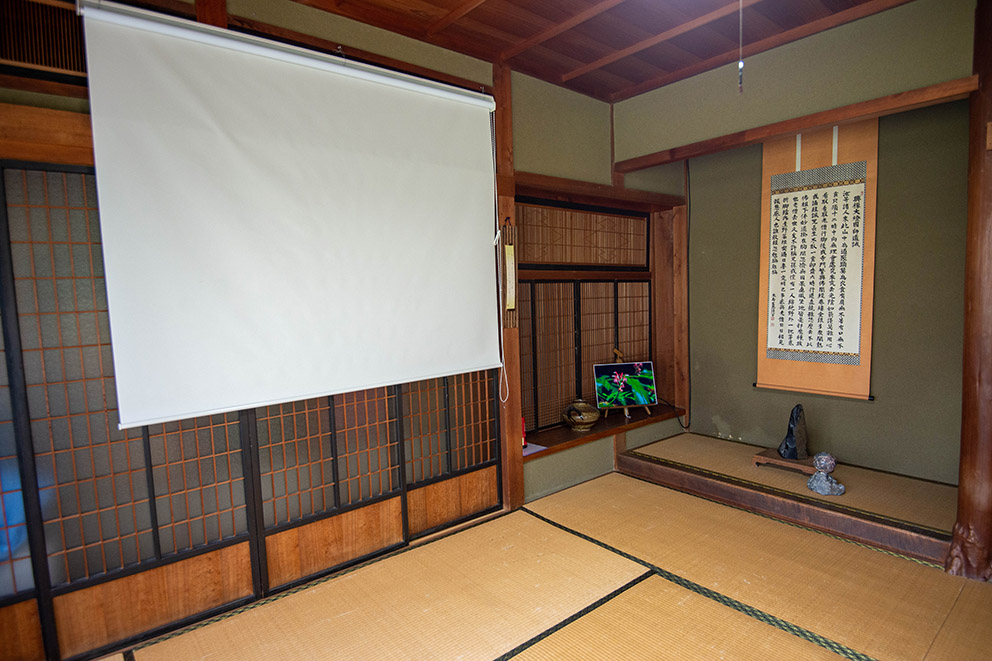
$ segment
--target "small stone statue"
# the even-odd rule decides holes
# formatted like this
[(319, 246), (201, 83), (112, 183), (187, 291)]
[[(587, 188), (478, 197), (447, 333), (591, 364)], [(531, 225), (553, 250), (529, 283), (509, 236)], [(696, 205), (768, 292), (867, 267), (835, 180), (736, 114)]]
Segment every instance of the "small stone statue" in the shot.
[(808, 481), (808, 488), (817, 493), (824, 496), (841, 495), (845, 493), (845, 487), (829, 474), (836, 468), (836, 460), (831, 454), (824, 452), (819, 452), (814, 457), (813, 464), (817, 471)]
[(786, 459), (806, 460), (809, 456), (807, 448), (808, 442), (808, 436), (802, 404), (797, 404), (791, 412), (786, 436), (778, 448), (779, 455)]

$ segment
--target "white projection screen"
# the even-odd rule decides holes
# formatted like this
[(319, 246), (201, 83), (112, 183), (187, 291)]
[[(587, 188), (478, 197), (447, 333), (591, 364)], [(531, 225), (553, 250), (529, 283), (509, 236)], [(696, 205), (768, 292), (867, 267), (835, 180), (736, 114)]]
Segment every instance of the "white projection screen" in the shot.
[(499, 366), (499, 325), (494, 245), (494, 169), (490, 129), (491, 98), (279, 45), (100, 2), (84, 8), (96, 169), (115, 371), (121, 427), (136, 426), (484, 369)]

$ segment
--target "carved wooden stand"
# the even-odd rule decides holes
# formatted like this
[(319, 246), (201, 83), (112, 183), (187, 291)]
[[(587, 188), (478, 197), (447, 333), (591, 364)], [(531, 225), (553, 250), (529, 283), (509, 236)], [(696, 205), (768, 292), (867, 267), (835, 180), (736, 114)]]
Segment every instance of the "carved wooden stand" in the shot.
[(780, 456), (776, 448), (769, 448), (754, 455), (753, 461), (756, 467), (763, 465), (770, 465), (786, 469), (800, 472), (806, 475), (812, 475), (817, 472), (813, 465), (813, 456), (806, 459), (787, 459)]

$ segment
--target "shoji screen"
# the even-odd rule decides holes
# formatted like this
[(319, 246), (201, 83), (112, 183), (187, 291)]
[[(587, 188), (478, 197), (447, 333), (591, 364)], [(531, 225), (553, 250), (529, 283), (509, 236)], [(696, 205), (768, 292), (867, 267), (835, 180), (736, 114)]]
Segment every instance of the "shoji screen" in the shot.
[(494, 261), (494, 178), (488, 97), (211, 28), (101, 2), (84, 9), (98, 187), (121, 421), (127, 427), (485, 369), (499, 365), (497, 291)]

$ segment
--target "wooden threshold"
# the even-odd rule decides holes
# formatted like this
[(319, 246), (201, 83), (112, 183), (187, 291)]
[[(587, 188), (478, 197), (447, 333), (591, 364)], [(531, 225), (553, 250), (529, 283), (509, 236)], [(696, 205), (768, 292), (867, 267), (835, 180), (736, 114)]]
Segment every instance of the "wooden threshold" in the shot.
[(617, 162), (614, 166), (614, 172), (624, 174), (691, 158), (697, 157), (818, 128), (868, 119), (962, 99), (978, 89), (978, 75), (971, 76), (853, 104), (730, 134)]
[(729, 476), (711, 472), (630, 450), (616, 457), (617, 471), (623, 474), (760, 514), (765, 515), (896, 553), (942, 565), (950, 542), (949, 534), (865, 511), (839, 507), (810, 497), (789, 493)]
[(676, 417), (684, 414), (684, 409), (663, 405), (651, 407), (651, 413), (646, 413), (643, 407), (630, 408), (631, 418), (626, 418), (621, 410), (614, 410), (605, 418), (601, 417), (589, 431), (577, 432), (564, 425), (528, 434), (527, 441), (547, 448), (523, 457), (523, 461), (526, 462), (626, 431)]

